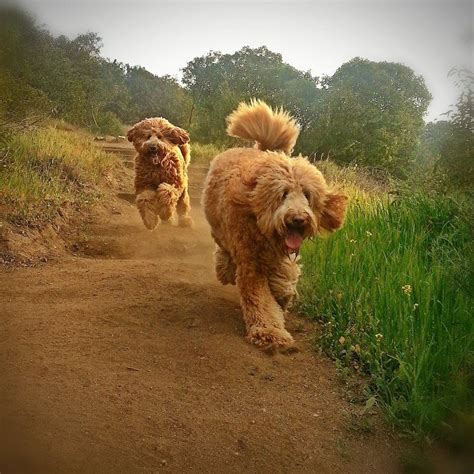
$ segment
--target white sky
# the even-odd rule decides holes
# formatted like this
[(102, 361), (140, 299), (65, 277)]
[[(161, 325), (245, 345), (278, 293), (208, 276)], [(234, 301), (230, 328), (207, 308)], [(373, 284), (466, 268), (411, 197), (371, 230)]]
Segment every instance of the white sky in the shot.
[(24, 5), (54, 34), (65, 34), (70, 37), (89, 31), (97, 32), (103, 39), (104, 47), (102, 51), (104, 56), (134, 65), (141, 65), (157, 75), (169, 74), (179, 78), (181, 69), (194, 57), (204, 55), (210, 50), (233, 52), (245, 45), (255, 47), (263, 45), (282, 54), (285, 61), (302, 70), (311, 70), (314, 75), (333, 74), (338, 67), (357, 55), (375, 61), (385, 60), (405, 63), (423, 76), (434, 98), (426, 119), (436, 119), (456, 101), (458, 93), (447, 73), (454, 66), (473, 68), (473, 3), (453, 0), (395, 1), (294, 1), (226, 1), (202, 2), (198, 0), (172, 2), (137, 0), (103, 0), (89, 1), (67, 0), (16, 0)]

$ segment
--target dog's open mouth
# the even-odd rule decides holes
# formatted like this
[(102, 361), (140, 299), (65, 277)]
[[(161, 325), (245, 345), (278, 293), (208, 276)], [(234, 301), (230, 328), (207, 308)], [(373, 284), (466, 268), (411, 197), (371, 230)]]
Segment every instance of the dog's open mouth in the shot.
[(304, 239), (303, 233), (303, 229), (293, 227), (289, 227), (285, 237), (285, 241), (286, 251), (288, 255), (294, 254), (298, 255), (302, 244)]

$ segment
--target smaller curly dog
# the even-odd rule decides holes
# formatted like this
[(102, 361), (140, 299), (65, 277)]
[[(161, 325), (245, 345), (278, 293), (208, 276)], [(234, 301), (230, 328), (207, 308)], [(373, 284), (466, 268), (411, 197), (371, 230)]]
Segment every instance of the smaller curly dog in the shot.
[(253, 100), (250, 105), (243, 103), (228, 117), (228, 135), (256, 141), (256, 148), (232, 148), (214, 158), (207, 177), (203, 197), (203, 205), (215, 244), (215, 268), (218, 280), (224, 284), (237, 284), (247, 332), (248, 341), (262, 347), (275, 349), (292, 347), (294, 340), (285, 327), (285, 313), (297, 293), (296, 288), (300, 273), (297, 257), (304, 239), (314, 236), (323, 230), (334, 231), (342, 226), (346, 214), (347, 197), (328, 186), (320, 171), (304, 157), (290, 157), (299, 132), (296, 122), (285, 112), (273, 110), (263, 102)]
[(144, 224), (149, 230), (153, 230), (159, 223), (161, 219), (164, 223), (170, 220), (175, 211), (177, 211), (179, 226), (192, 226), (193, 222), (189, 215), (190, 209), (190, 201), (188, 191), (188, 183), (187, 170), (190, 160), (189, 136), (186, 131), (173, 125), (167, 120), (163, 118), (148, 118), (137, 123), (128, 131), (127, 138), (134, 146), (138, 153), (135, 159), (135, 183), (136, 203)]

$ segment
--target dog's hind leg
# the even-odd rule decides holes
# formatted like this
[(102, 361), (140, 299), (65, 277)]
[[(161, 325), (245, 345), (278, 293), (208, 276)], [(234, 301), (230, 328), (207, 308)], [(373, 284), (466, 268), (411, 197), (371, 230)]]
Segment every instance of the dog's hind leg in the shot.
[(152, 230), (156, 227), (159, 222), (159, 217), (157, 216), (157, 212), (156, 208), (157, 204), (157, 193), (152, 190), (144, 190), (137, 194), (136, 199), (136, 204), (142, 219), (147, 229)]
[(215, 251), (214, 255), (215, 261), (215, 269), (217, 278), (223, 285), (230, 284), (235, 285), (236, 281), (236, 266), (228, 252), (217, 245)]
[(183, 227), (192, 227), (193, 221), (189, 213), (191, 208), (190, 203), (190, 199), (187, 187), (186, 187), (181, 195), (178, 200), (177, 205), (178, 220), (178, 224)]
[(161, 183), (158, 187), (156, 194), (157, 196), (157, 203), (156, 207), (159, 217), (164, 221), (168, 221), (172, 216), (176, 209), (178, 199), (179, 195), (178, 190), (173, 186), (167, 183)]

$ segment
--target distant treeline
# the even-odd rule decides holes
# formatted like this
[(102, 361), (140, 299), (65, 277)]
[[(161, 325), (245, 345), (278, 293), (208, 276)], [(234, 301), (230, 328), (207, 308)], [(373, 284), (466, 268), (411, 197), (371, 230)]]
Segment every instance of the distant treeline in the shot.
[(275, 106), (282, 106), (296, 117), (302, 129), (297, 150), (316, 159), (329, 158), (341, 164), (354, 163), (378, 168), (401, 177), (407, 174), (415, 161), (432, 166), (441, 164), (448, 170), (454, 162), (457, 174), (462, 180), (465, 175), (465, 165), (470, 161), (467, 145), (472, 145), (472, 91), (464, 92), (460, 104), (450, 120), (425, 126), (423, 119), (431, 99), (422, 77), (417, 75), (408, 67), (398, 63), (378, 62), (355, 58), (341, 66), (333, 76), (315, 77), (284, 62), (281, 55), (262, 47), (253, 49), (246, 46), (233, 54), (210, 53), (192, 60), (183, 69), (182, 83), (169, 76), (158, 77), (143, 68), (106, 59), (101, 56), (101, 38), (95, 33), (82, 34), (71, 40), (64, 36), (54, 37), (27, 14), (17, 9), (3, 9), (0, 13), (0, 120), (15, 121), (38, 113), (51, 114), (97, 133), (122, 134), (122, 124), (130, 124), (145, 117), (164, 116), (174, 123), (190, 130), (192, 139), (202, 143), (229, 144), (229, 139), (225, 133), (225, 118), (241, 100), (258, 97)]
[(123, 134), (123, 123), (129, 124), (147, 116), (162, 115), (177, 123), (185, 123), (190, 107), (189, 94), (171, 77), (157, 77), (140, 67), (134, 67), (100, 57), (101, 39), (94, 33), (87, 33), (70, 40), (64, 36), (54, 37), (46, 30), (37, 26), (32, 18), (18, 9), (3, 10), (0, 17), (0, 113), (8, 120), (21, 119), (30, 114), (50, 113), (72, 123), (89, 129), (97, 133)]

